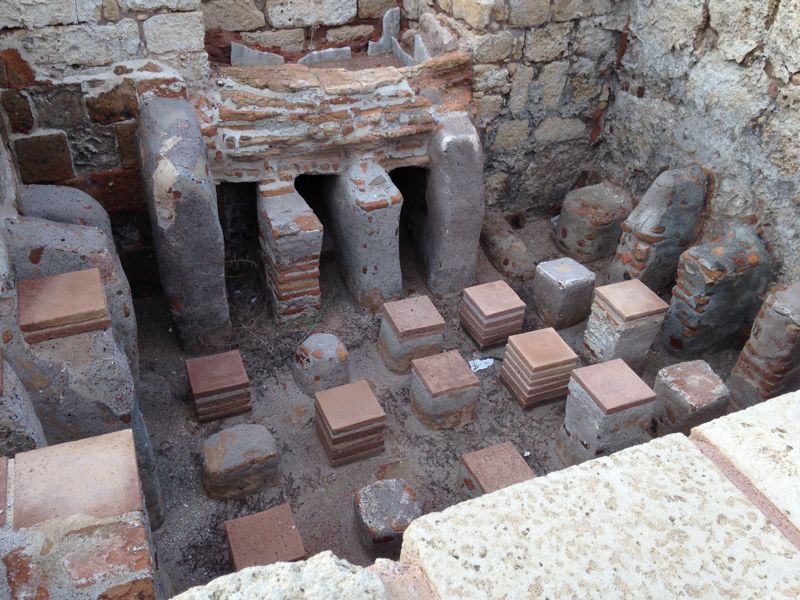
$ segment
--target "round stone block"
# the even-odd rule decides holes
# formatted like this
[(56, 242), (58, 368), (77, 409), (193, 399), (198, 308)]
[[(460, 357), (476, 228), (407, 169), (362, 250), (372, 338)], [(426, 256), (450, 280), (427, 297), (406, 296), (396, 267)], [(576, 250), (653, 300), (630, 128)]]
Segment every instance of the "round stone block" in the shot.
[(255, 424), (243, 424), (224, 429), (208, 438), (203, 447), (203, 481), (207, 492), (210, 496), (218, 498), (231, 498), (257, 492), (276, 480), (278, 475), (279, 458), (276, 444), (272, 435), (265, 427)]
[(415, 490), (403, 479), (380, 480), (361, 489), (355, 496), (356, 518), (362, 543), (367, 549), (382, 552), (395, 549), (401, 545), (403, 533), (412, 521), (422, 515), (422, 505)]
[(311, 395), (323, 390), (349, 383), (348, 352), (343, 343), (335, 335), (324, 333), (318, 333), (310, 336), (296, 349), (292, 366), (293, 375), (298, 385), (306, 394)]

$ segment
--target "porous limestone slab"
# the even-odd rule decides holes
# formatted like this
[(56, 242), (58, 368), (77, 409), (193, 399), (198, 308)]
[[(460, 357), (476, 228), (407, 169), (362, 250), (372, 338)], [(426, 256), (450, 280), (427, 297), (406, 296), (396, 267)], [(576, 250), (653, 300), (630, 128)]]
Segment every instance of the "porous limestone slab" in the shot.
[(756, 494), (755, 502), (767, 501), (769, 505), (762, 507), (800, 548), (800, 430), (800, 391), (783, 395), (692, 429), (691, 437), (705, 449), (710, 446), (711, 452), (707, 452), (732, 479), (751, 492)]
[(415, 520), (406, 531), (400, 560), (420, 566), (441, 598), (701, 598), (793, 598), (800, 594), (800, 553), (685, 436), (676, 434), (542, 477), (524, 482)]

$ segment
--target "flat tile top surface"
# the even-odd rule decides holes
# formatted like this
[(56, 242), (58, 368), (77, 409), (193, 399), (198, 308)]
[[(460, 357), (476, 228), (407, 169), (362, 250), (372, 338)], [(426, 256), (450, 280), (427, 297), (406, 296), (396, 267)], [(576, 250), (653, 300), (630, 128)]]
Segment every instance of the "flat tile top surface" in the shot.
[(95, 268), (66, 273), (44, 278), (19, 281), (17, 286), (19, 306), (19, 324), (23, 331), (36, 331), (43, 328), (75, 324), (90, 320), (100, 319), (108, 316), (108, 309), (99, 269)]
[(187, 359), (186, 366), (193, 395), (199, 397), (205, 395), (213, 394), (240, 389), (249, 385), (249, 381), (239, 350), (234, 350), (214, 355)]
[(417, 296), (411, 298), (385, 303), (383, 309), (385, 315), (399, 335), (419, 334), (444, 330), (445, 321), (428, 296)]
[(572, 372), (572, 376), (606, 414), (610, 414), (638, 406), (655, 400), (656, 394), (621, 358), (610, 361), (576, 369)]
[(304, 559), (306, 553), (289, 504), (285, 503), (276, 507), (254, 514), (227, 521), (224, 524), (235, 569), (240, 570), (247, 567), (272, 564), (278, 562), (289, 562)]
[(439, 597), (464, 599), (513, 598), (592, 598), (601, 599), (644, 598), (797, 598), (800, 593), (800, 553), (684, 435), (671, 435), (489, 494), (416, 519), (405, 532), (400, 561), (421, 565)]
[(722, 398), (727, 398), (729, 394), (728, 389), (724, 382), (704, 360), (694, 360), (671, 365), (660, 370), (653, 390), (659, 390), (662, 384), (678, 392), (680, 400), (695, 408), (702, 408), (707, 405), (718, 401)]
[(8, 459), (5, 457), (0, 457), (0, 528), (4, 526), (6, 522), (7, 506), (7, 502), (8, 498), (7, 494), (8, 472)]
[(485, 317), (489, 317), (526, 308), (526, 305), (508, 284), (503, 280), (496, 281), (467, 288), (464, 291), (464, 295), (469, 298)]
[(667, 311), (670, 306), (638, 279), (629, 280), (596, 288), (595, 293), (608, 304), (626, 321), (658, 314)]
[(550, 278), (556, 281), (566, 282), (577, 281), (586, 281), (595, 279), (595, 274), (590, 270), (580, 263), (569, 257), (565, 257), (554, 260), (541, 262), (537, 267), (537, 275), (541, 273)]
[(702, 425), (692, 430), (691, 437), (701, 439), (714, 447), (719, 455), (727, 461), (771, 503), (789, 522), (796, 531), (800, 530), (800, 447), (800, 391), (784, 395)]
[(539, 371), (562, 365), (575, 364), (577, 360), (577, 355), (553, 328), (546, 328), (509, 337), (508, 344), (515, 349), (526, 365), (531, 371)]
[(76, 515), (87, 515), (95, 517), (110, 517), (143, 509), (133, 438), (131, 429), (16, 454), (14, 466), (14, 504), (13, 527), (17, 529), (33, 526), (45, 521)]
[(359, 427), (385, 418), (385, 413), (369, 385), (364, 379), (357, 382), (321, 391), (315, 394), (318, 406), (332, 432), (336, 433)]
[(476, 479), (485, 493), (490, 493), (511, 485), (525, 481), (534, 477), (534, 473), (524, 459), (510, 442), (505, 442), (463, 455), (461, 459), (467, 469)]
[(457, 350), (447, 352), (418, 359), (412, 360), (412, 368), (428, 391), (434, 396), (446, 393), (453, 392), (480, 385), (480, 380), (471, 370), (466, 362)]

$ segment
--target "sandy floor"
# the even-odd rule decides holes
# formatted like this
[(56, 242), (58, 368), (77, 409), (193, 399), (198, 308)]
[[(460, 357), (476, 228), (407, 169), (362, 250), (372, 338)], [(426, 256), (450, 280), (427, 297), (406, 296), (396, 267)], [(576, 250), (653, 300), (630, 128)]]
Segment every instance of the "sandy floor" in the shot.
[[(229, 281), (236, 340), (258, 398), (251, 414), (201, 425), (193, 418), (183, 361), (185, 357), (174, 338), (163, 298), (143, 298), (136, 302), (142, 363), (142, 407), (154, 444), (167, 507), (167, 519), (154, 535), (160, 568), (170, 579), (176, 593), (231, 571), (222, 521), (259, 511), (289, 501), (309, 556), (327, 549), (352, 562), (365, 565), (375, 560), (359, 543), (354, 527), (353, 492), (379, 478), (401, 477), (410, 481), (424, 500), (426, 511), (437, 511), (460, 501), (456, 487), (458, 459), (463, 453), (508, 440), (522, 452), (538, 476), (561, 467), (552, 458), (551, 446), (556, 431), (563, 421), (564, 401), (553, 403), (522, 411), (498, 380), (499, 363), (478, 373), (483, 386), (476, 422), (459, 430), (431, 431), (424, 427), (409, 410), (407, 395), (410, 376), (396, 376), (385, 368), (375, 350), (379, 318), (355, 306), (344, 288), (332, 257), (322, 263), (323, 315), (314, 330), (337, 334), (349, 349), (352, 379), (368, 378), (389, 417), (385, 454), (336, 469), (329, 466), (313, 428), (313, 400), (297, 389), (287, 362), (303, 334), (277, 337), (260, 287)], [(276, 437), (281, 453), (282, 484), (255, 495), (232, 501), (210, 500), (204, 493), (200, 476), (202, 443), (207, 437), (225, 427), (244, 422), (264, 424)], [(447, 322), (444, 349), (458, 349), (467, 360), (479, 357), (502, 358), (502, 347), (480, 351), (457, 323), (458, 301), (434, 301)], [(519, 232), (539, 261), (559, 256), (547, 237), (547, 221), (531, 221)], [(404, 286), (407, 294), (426, 293), (410, 252), (403, 256)], [(659, 350), (652, 352), (644, 379), (651, 384), (659, 368), (678, 361)], [(727, 376), (737, 353), (731, 351), (706, 358), (722, 377)], [(560, 332), (576, 350), (580, 348), (583, 324)], [(478, 275), (479, 283), (500, 278), (482, 255)], [(527, 311), (526, 331), (543, 326), (531, 311)], [(530, 282), (513, 286), (530, 305)], [(607, 262), (591, 266), (602, 273)]]

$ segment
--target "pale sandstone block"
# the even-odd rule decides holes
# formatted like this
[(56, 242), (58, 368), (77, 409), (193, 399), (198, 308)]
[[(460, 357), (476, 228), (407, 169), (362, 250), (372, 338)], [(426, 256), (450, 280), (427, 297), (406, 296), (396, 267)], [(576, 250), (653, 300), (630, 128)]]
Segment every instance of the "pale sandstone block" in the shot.
[(204, 51), (204, 46), (205, 26), (203, 20), (203, 14), (199, 12), (168, 14), (161, 14), (151, 17), (144, 22), (143, 29), (146, 44), (149, 52), (157, 54), (171, 52)]

